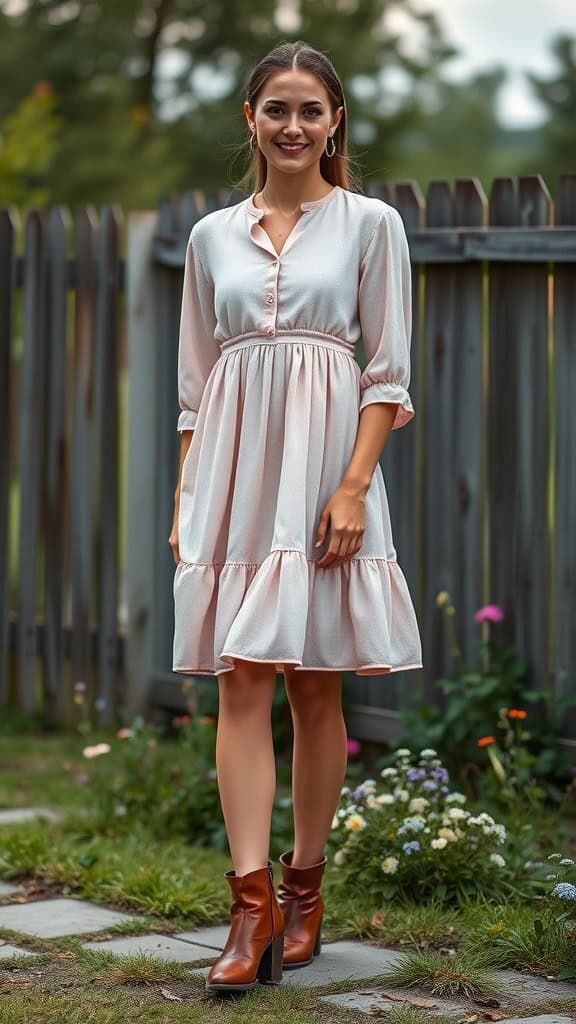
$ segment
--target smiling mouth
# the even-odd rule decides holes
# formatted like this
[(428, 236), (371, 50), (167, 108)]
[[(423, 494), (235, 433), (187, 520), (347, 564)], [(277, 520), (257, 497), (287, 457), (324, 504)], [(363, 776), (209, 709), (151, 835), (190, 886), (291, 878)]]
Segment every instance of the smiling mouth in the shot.
[(285, 150), (289, 152), (297, 152), (303, 150), (307, 148), (308, 144), (293, 144), (279, 143), (275, 143), (280, 149)]

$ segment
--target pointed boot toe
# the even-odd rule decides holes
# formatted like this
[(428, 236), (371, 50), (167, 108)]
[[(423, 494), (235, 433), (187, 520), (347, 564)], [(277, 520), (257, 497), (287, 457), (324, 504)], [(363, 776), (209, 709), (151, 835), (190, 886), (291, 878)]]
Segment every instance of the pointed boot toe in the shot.
[(241, 992), (253, 988), (258, 984), (279, 984), (282, 979), (282, 969), (284, 938), (284, 919), (274, 891), (272, 871), (270, 865), (238, 877), (233, 870), (224, 875), (232, 890), (231, 929), (223, 952), (211, 969), (205, 986), (208, 992)]

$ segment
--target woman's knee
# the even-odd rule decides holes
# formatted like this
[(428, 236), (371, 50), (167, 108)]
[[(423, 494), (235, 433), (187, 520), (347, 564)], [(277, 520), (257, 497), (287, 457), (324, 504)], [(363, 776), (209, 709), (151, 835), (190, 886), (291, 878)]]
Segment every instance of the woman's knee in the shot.
[(341, 675), (336, 672), (293, 672), (286, 675), (286, 690), (292, 714), (304, 722), (312, 724), (330, 715), (338, 714), (342, 712), (341, 689)]
[(270, 712), (273, 699), (275, 684), (275, 667), (266, 664), (237, 660), (234, 669), (219, 676), (218, 682), (220, 711), (228, 711), (235, 714), (252, 714), (260, 712)]

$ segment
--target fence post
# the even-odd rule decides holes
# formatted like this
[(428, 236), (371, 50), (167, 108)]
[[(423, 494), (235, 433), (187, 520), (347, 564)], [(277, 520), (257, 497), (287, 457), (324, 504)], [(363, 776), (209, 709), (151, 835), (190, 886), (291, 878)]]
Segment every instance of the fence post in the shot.
[(152, 261), (152, 241), (157, 227), (157, 214), (153, 212), (136, 212), (129, 215), (127, 227), (127, 328), (129, 385), (128, 420), (126, 593), (127, 615), (125, 652), (126, 708), (129, 717), (142, 713), (146, 710), (151, 675), (155, 665), (155, 636), (156, 554), (158, 547), (158, 459), (164, 457), (158, 446), (158, 427), (159, 407), (162, 397), (158, 383), (158, 345), (165, 340), (159, 337), (157, 299)]

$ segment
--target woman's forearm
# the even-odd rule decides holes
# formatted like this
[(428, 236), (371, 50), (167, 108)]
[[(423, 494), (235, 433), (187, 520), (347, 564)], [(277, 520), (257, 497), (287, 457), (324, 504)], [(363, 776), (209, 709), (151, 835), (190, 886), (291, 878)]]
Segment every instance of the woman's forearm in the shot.
[(181, 484), (182, 470), (183, 464), (193, 436), (194, 430), (184, 430), (181, 434), (180, 456), (177, 482), (174, 496), (175, 500), (179, 500)]
[(340, 486), (348, 492), (365, 495), (368, 490), (374, 471), (384, 448), (397, 412), (397, 403), (371, 403), (361, 410), (355, 446), (349, 464)]

